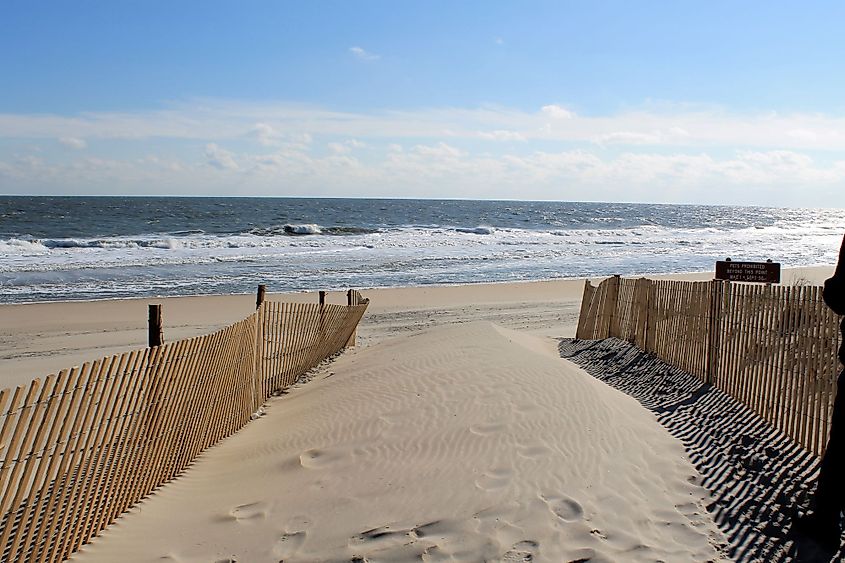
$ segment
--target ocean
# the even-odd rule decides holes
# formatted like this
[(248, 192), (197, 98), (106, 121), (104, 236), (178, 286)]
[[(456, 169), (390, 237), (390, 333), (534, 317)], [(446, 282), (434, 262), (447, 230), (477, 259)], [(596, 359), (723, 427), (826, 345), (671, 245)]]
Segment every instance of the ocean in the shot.
[(649, 204), (491, 201), (269, 198), (50, 197), (0, 196), (0, 303), (212, 294), (251, 293), (262, 282), (271, 292), (308, 290), (504, 282), (565, 278), (712, 271), (717, 259), (775, 260), (787, 267), (835, 263), (845, 224), (845, 210)]

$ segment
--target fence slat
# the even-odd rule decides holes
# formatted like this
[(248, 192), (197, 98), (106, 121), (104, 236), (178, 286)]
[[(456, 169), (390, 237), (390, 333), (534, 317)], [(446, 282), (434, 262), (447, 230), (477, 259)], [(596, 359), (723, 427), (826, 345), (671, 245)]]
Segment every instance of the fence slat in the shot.
[(58, 437), (58, 444), (64, 444), (60, 454), (58, 447), (52, 458), (60, 460), (54, 472), (50, 472), (53, 476), (53, 486), (46, 505), (45, 514), (38, 531), (40, 548), (32, 559), (36, 561), (48, 561), (51, 550), (55, 547), (54, 534), (57, 527), (63, 526), (59, 515), (64, 505), (62, 499), (67, 488), (70, 470), (70, 460), (87, 401), (85, 386), (91, 373), (90, 364), (83, 364), (82, 368), (74, 367), (69, 371), (68, 384), (71, 389), (70, 403)]
[(86, 512), (84, 521), (81, 527), (83, 531), (83, 544), (101, 529), (100, 518), (107, 498), (105, 494), (106, 484), (112, 465), (112, 455), (116, 432), (122, 421), (119, 414), (124, 403), (123, 399), (127, 394), (135, 378), (125, 375), (133, 369), (141, 352), (134, 351), (122, 355), (112, 363), (107, 377), (114, 380), (107, 403), (106, 418), (101, 428), (101, 432), (97, 439), (99, 450), (94, 465), (96, 471), (90, 485), (91, 493), (89, 508)]
[(138, 352), (123, 377), (131, 380), (130, 388), (124, 396), (120, 406), (120, 420), (110, 452), (106, 480), (103, 486), (104, 507), (96, 522), (96, 529), (101, 529), (116, 516), (117, 494), (123, 478), (123, 464), (126, 458), (137, 422), (136, 410), (146, 384), (147, 367), (153, 353), (158, 353), (158, 349), (147, 348)]
[[(22, 559), (28, 559), (28, 553), (33, 532), (40, 514), (37, 508), (36, 501), (42, 497), (43, 490), (49, 477), (49, 467), (53, 464), (42, 461), (35, 468), (35, 473), (28, 498), (22, 500), (24, 510), (20, 523), (27, 523), (31, 516), (36, 522), (29, 526), (24, 526), (23, 533), (19, 530), (9, 552), (9, 559), (16, 557)], [(68, 370), (63, 370), (56, 376), (55, 385), (52, 391), (53, 395), (49, 399), (48, 414), (45, 415), (45, 420), (48, 426), (48, 430), (44, 440), (42, 459), (46, 458), (52, 460), (55, 456), (48, 456), (48, 450), (54, 443), (56, 434), (60, 427), (59, 421), (62, 417), (63, 407), (65, 402), (68, 380)], [(13, 506), (17, 506), (18, 502), (13, 502)], [(17, 556), (19, 547), (21, 556)], [(0, 540), (5, 545), (5, 541)]]
[(115, 371), (121, 369), (128, 359), (128, 355), (120, 355), (101, 362), (97, 378), (101, 383), (101, 390), (92, 422), (93, 427), (89, 429), (85, 445), (84, 464), (81, 464), (77, 479), (83, 487), (78, 494), (78, 509), (73, 511), (75, 521), (68, 536), (69, 554), (88, 537), (85, 526), (89, 519), (90, 515), (95, 509), (89, 505), (91, 497), (95, 492), (95, 477), (98, 466), (102, 436), (106, 426), (104, 419), (110, 408), (113, 395), (119, 379), (113, 376)]

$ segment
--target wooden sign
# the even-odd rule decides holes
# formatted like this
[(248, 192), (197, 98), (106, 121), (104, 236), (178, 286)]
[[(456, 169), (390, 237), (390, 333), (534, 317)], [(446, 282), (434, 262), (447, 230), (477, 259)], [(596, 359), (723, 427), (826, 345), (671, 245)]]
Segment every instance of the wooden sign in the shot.
[(781, 263), (769, 261), (765, 262), (757, 262), (735, 261), (728, 259), (726, 261), (716, 261), (716, 279), (733, 281), (765, 283), (780, 283), (781, 275)]

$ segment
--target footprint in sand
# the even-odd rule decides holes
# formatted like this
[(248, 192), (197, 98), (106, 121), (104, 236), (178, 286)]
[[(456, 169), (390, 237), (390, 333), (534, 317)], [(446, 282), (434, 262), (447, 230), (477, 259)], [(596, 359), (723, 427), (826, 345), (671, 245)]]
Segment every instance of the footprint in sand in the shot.
[(230, 517), (237, 521), (252, 520), (266, 517), (268, 510), (267, 504), (263, 502), (256, 502), (253, 503), (241, 505), (234, 508), (229, 512)]
[(497, 468), (484, 473), (480, 477), (476, 479), (475, 483), (478, 488), (487, 491), (492, 491), (504, 488), (511, 482), (512, 474), (513, 474), (512, 470), (505, 468)]
[(367, 549), (382, 549), (393, 546), (406, 544), (410, 540), (414, 538), (413, 530), (407, 529), (393, 529), (389, 526), (384, 526), (364, 531), (351, 538), (347, 544), (351, 547), (359, 547), (366, 546)]
[(342, 458), (342, 454), (338, 452), (333, 452), (317, 449), (312, 449), (304, 452), (299, 456), (301, 466), (310, 469), (319, 469), (327, 466)]
[(572, 559), (567, 563), (587, 563), (595, 560), (597, 554), (596, 554), (595, 550), (588, 548), (578, 550), (575, 554), (576, 559)]
[(547, 447), (542, 445), (525, 445), (517, 447), (517, 452), (520, 456), (531, 459), (538, 458), (545, 456), (549, 454), (551, 450)]
[(543, 496), (542, 498), (546, 503), (551, 511), (564, 522), (574, 522), (583, 519), (583, 507), (576, 501), (567, 497), (547, 497)]
[(300, 531), (296, 532), (283, 533), (277, 540), (272, 549), (273, 555), (282, 559), (292, 557), (297, 554), (304, 542), (307, 536), (306, 531)]
[(517, 543), (512, 546), (511, 549), (504, 553), (501, 559), (503, 562), (510, 563), (515, 563), (530, 562), (537, 558), (539, 545), (537, 542), (530, 540), (525, 540)]
[(484, 423), (482, 424), (475, 424), (470, 426), (469, 431), (477, 435), (487, 435), (501, 432), (507, 427), (501, 423)]
[(595, 529), (590, 530), (590, 534), (602, 540), (607, 540), (607, 535), (603, 532), (601, 530)]
[(412, 531), (412, 536), (417, 539), (425, 539), (437, 538), (444, 539), (454, 534), (457, 527), (455, 521), (445, 520), (435, 520), (415, 527)]

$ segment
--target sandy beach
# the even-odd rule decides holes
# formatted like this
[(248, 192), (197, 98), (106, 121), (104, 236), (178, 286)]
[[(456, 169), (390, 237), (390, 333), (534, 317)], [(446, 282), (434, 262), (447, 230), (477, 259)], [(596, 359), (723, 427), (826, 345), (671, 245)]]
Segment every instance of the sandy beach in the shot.
[[(231, 438), (209, 449), (182, 476), (142, 501), (72, 559), (79, 561), (369, 561), (396, 560), (609, 561), (712, 561), (724, 559), (724, 537), (705, 508), (712, 500), (683, 447), (642, 405), (559, 357), (556, 338), (574, 336), (584, 280), (365, 290), (372, 303), (359, 329), (358, 346), (311, 374), (287, 393), (269, 400), (264, 415)], [(147, 303), (163, 303), (165, 339), (172, 340), (209, 332), (245, 317), (255, 308), (253, 295), (6, 305), (0, 315), (0, 374), (7, 387), (73, 364), (145, 345)], [(833, 269), (823, 267), (784, 271), (783, 283), (820, 283)], [(273, 295), (279, 300), (316, 301), (315, 293)], [(710, 273), (670, 277), (706, 281)], [(329, 293), (329, 302), (345, 303), (344, 293)]]

